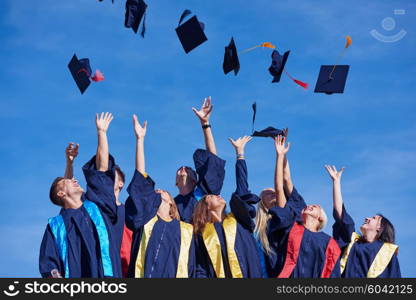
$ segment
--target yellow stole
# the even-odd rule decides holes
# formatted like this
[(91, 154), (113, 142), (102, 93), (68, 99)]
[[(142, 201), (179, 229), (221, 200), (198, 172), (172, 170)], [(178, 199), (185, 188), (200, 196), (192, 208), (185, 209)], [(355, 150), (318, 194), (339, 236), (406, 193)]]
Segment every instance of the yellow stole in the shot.
[[(217, 278), (225, 278), (225, 274), (221, 251), (221, 246), (219, 238), (213, 223), (207, 223), (204, 228), (202, 234), (203, 240), (212, 264), (216, 274)], [(222, 223), (224, 230), (227, 248), (227, 254), (231, 273), (233, 278), (242, 278), (243, 276), (239, 263), (237, 255), (235, 251), (235, 242), (237, 230), (237, 221), (232, 213), (229, 213)]]
[[(398, 246), (394, 244), (385, 242), (380, 249), (376, 255), (369, 269), (367, 274), (367, 278), (376, 278), (381, 275), (386, 268), (390, 262), (394, 254), (398, 250)], [(344, 252), (342, 257), (340, 261), (341, 274), (344, 272), (348, 259), (351, 250), (355, 242), (359, 240), (360, 235), (355, 232), (353, 232), (351, 237), (351, 241)]]
[[(193, 235), (193, 225), (185, 223), (180, 221), (181, 242), (178, 263), (176, 277), (179, 278), (188, 278), (188, 270), (189, 252)], [(139, 249), (135, 265), (135, 278), (143, 278), (145, 269), (145, 259), (146, 251), (153, 228), (158, 219), (157, 215), (145, 224), (142, 235)]]

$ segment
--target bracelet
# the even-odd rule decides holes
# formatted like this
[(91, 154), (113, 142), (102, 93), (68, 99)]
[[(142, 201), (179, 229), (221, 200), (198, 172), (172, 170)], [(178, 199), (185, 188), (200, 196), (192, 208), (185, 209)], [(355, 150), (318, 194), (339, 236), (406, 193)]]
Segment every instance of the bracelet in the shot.
[(244, 157), (245, 159), (244, 154), (237, 154), (237, 159), (244, 159)]
[(207, 125), (202, 125), (203, 130), (204, 129), (211, 128), (211, 125), (209, 124), (205, 124)]

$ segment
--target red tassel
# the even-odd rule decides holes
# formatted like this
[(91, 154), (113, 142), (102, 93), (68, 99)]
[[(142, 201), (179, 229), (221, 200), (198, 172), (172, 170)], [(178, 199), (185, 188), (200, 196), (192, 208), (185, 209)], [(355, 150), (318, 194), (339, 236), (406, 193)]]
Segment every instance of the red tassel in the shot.
[(294, 82), (305, 89), (308, 89), (308, 83), (303, 82), (296, 79), (293, 79)]
[(103, 73), (102, 73), (98, 70), (96, 70), (95, 74), (92, 78), (91, 76), (91, 80), (95, 81), (96, 82), (102, 81), (104, 80), (104, 76)]

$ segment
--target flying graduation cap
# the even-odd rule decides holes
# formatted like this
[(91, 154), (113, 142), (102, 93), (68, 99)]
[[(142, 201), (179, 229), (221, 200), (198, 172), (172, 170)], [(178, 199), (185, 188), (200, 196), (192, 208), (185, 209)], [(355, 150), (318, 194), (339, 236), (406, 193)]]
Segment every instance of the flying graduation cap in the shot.
[(137, 34), (138, 29), (142, 19), (143, 17), (143, 22), (142, 26), (141, 35), (144, 38), (146, 27), (145, 29), (145, 24), (147, 4), (142, 0), (128, 0), (126, 1), (125, 10), (125, 27), (128, 28), (132, 28), (133, 31)]
[(329, 95), (335, 93), (343, 93), (345, 88), (346, 81), (348, 74), (350, 65), (338, 65), (339, 60), (343, 57), (347, 48), (351, 45), (352, 41), (351, 37), (347, 35), (345, 47), (340, 55), (339, 55), (335, 65), (322, 65), (320, 69), (319, 75), (317, 80), (314, 92), (317, 93), (325, 93)]
[(188, 53), (206, 41), (208, 40), (204, 32), (205, 25), (201, 21), (200, 23), (195, 15), (182, 24), (183, 20), (189, 15), (192, 14), (190, 10), (186, 9), (182, 14), (179, 21), (178, 26), (175, 30), (182, 45), (186, 53)]
[(287, 131), (275, 128), (270, 126), (260, 131), (254, 131), (254, 125), (256, 116), (257, 108), (256, 102), (254, 102), (252, 106), (253, 111), (252, 126), (252, 136), (255, 137), (276, 137), (279, 135), (286, 136), (286, 133)]
[(232, 37), (229, 45), (225, 47), (225, 50), (223, 64), (223, 68), (224, 74), (228, 74), (230, 71), (234, 71), (235, 76), (239, 72), (240, 66), (238, 55), (234, 40)]
[(82, 95), (90, 84), (91, 80), (97, 82), (104, 80), (104, 76), (98, 69), (92, 77), (92, 70), (90, 66), (89, 58), (84, 58), (79, 60), (75, 53), (68, 65), (69, 70)]

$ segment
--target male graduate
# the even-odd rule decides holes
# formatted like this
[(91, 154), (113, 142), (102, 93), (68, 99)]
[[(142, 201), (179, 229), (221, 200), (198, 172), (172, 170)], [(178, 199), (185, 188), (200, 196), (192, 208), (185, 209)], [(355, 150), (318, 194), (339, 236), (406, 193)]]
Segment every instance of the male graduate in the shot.
[(44, 234), (40, 249), (39, 262), (39, 269), (42, 277), (67, 278), (88, 278), (121, 277), (120, 255), (113, 229), (116, 211), (113, 186), (108, 183), (104, 184), (109, 188), (95, 194), (90, 182), (86, 194), (73, 176), (73, 162), (78, 152), (78, 146), (71, 143), (67, 149), (67, 165), (64, 177), (57, 177), (53, 182), (50, 189), (50, 199), (53, 204), (61, 207), (60, 213), (55, 217), (49, 219)]
[[(125, 208), (119, 199), (120, 194), (125, 182), (125, 176), (122, 170), (115, 162), (114, 157), (109, 154), (109, 146), (107, 134), (108, 129), (113, 119), (113, 115), (107, 112), (105, 113), (97, 114), (95, 119), (98, 141), (96, 154), (83, 166), (83, 170), (88, 186), (87, 196), (88, 196), (100, 203), (103, 210), (110, 218), (116, 246), (120, 254), (123, 276), (127, 275), (128, 266), (130, 258), (130, 251), (131, 247), (132, 233), (125, 225)], [(108, 197), (106, 193), (111, 193), (111, 187), (114, 197)]]
[(206, 149), (197, 149), (194, 153), (193, 158), (196, 171), (187, 166), (182, 166), (177, 170), (176, 177), (176, 186), (178, 187), (179, 193), (174, 199), (180, 215), (180, 219), (185, 222), (191, 223), (194, 209), (198, 201), (203, 195), (207, 194), (220, 195), (225, 175), (225, 161), (218, 157), (214, 139), (211, 128), (210, 119), (213, 107), (210, 97), (204, 99), (201, 109), (191, 108), (199, 119), (203, 131)]

